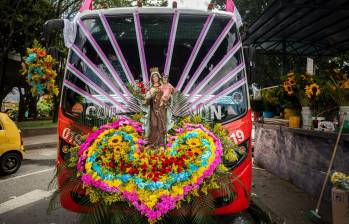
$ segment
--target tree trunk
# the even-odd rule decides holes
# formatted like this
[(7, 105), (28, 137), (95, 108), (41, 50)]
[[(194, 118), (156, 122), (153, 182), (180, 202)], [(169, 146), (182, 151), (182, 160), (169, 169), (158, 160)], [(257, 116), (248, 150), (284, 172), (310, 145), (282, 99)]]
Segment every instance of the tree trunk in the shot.
[(20, 96), (19, 106), (18, 115), (18, 121), (24, 121), (25, 119), (25, 112), (27, 111), (27, 107), (25, 102), (26, 102), (25, 98), (25, 94), (22, 94), (21, 87), (18, 87)]
[[(1, 72), (0, 75), (0, 91), (3, 92), (4, 90), (4, 81), (6, 74), (8, 59), (7, 57), (8, 51), (6, 51), (2, 57), (2, 59), (0, 63)], [(0, 102), (1, 104), (3, 99), (3, 97)], [(6, 95), (4, 97), (8, 94), (6, 92)]]
[(58, 121), (58, 117), (59, 101), (59, 97), (55, 96), (54, 96), (52, 100), (53, 106), (52, 122), (55, 123)]
[(37, 97), (33, 97), (31, 94), (27, 96), (29, 98), (28, 102), (29, 101), (28, 107), (29, 113), (29, 117), (33, 119), (36, 119), (38, 115), (37, 108), (37, 103), (39, 98)]

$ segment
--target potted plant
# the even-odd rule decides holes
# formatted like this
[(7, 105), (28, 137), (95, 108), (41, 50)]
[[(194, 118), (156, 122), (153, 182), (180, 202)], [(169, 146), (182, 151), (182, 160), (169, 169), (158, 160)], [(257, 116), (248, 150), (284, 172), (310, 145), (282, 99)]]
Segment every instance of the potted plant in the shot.
[(315, 129), (318, 128), (318, 122), (324, 120), (324, 118), (319, 118), (318, 115), (319, 115), (321, 110), (317, 98), (320, 95), (321, 91), (320, 86), (315, 82), (314, 82), (310, 84), (305, 86), (304, 88), (305, 92), (305, 97), (304, 101), (308, 101), (309, 103), (310, 108), (314, 116), (313, 119), (313, 126)]
[(292, 116), (297, 116), (298, 114), (298, 109), (299, 103), (297, 97), (297, 84), (296, 75), (294, 72), (290, 72), (285, 76), (281, 78), (282, 82), (282, 86), (285, 93), (281, 94), (284, 110), (284, 119), (288, 119)]
[(269, 87), (261, 90), (262, 99), (263, 103), (263, 117), (266, 118), (272, 118), (274, 115), (275, 110), (276, 112), (276, 107), (278, 103), (277, 91), (277, 86), (273, 86), (275, 87)]
[(330, 88), (330, 92), (333, 99), (337, 104), (339, 107), (339, 122), (340, 126), (344, 121), (345, 123), (343, 129), (344, 132), (347, 133), (349, 132), (349, 75), (341, 70), (334, 70), (330, 78), (329, 84)]
[(302, 122), (302, 127), (306, 129), (310, 129), (312, 126), (312, 120), (311, 101), (311, 95), (307, 94), (306, 95), (306, 90), (310, 85), (314, 83), (313, 76), (313, 75), (306, 73), (304, 74), (296, 74), (296, 87), (295, 85), (296, 96), (302, 108), (301, 110)]

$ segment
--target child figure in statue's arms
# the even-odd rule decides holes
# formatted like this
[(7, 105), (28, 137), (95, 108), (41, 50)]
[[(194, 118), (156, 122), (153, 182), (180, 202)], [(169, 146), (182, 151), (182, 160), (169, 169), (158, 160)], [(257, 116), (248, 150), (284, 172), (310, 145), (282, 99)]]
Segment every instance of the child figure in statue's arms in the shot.
[(163, 106), (168, 106), (171, 101), (171, 98), (175, 91), (175, 89), (168, 81), (168, 75), (164, 74), (163, 73), (162, 82), (162, 86), (161, 84), (160, 91), (162, 92), (162, 96), (160, 100), (161, 101), (160, 104), (161, 108)]

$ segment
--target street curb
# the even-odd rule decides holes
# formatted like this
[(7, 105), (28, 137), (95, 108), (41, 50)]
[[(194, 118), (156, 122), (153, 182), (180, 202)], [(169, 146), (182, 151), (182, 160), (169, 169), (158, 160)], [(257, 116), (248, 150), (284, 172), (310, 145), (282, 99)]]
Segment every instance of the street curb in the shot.
[(44, 148), (49, 147), (55, 147), (57, 146), (57, 142), (56, 141), (54, 142), (50, 142), (37, 144), (25, 145), (24, 144), (24, 148), (27, 152), (27, 150), (32, 150)]
[(30, 137), (42, 135), (55, 134), (57, 134), (57, 127), (52, 127), (54, 128), (41, 128), (25, 129), (21, 129), (21, 134), (22, 132), (23, 137)]

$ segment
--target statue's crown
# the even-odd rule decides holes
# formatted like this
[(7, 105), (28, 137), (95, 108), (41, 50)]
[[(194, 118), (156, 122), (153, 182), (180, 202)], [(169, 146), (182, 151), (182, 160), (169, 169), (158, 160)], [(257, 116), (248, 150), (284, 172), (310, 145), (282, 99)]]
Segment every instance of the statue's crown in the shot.
[(151, 74), (156, 73), (160, 74), (159, 71), (158, 67), (154, 67), (150, 68), (150, 70)]

